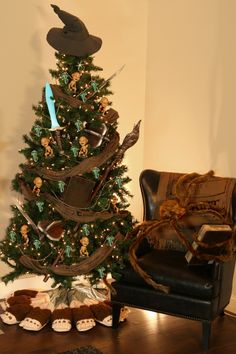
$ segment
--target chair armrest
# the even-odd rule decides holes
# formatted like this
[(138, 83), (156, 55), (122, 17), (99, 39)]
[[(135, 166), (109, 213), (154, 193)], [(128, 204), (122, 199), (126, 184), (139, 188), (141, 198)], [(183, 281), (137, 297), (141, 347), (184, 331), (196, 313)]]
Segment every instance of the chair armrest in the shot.
[(212, 266), (213, 268), (213, 278), (216, 280), (221, 280), (223, 276), (224, 277), (227, 277), (229, 273), (230, 278), (232, 276), (232, 272), (234, 272), (234, 268), (235, 264), (236, 253), (234, 252), (232, 256), (232, 258), (225, 262), (213, 262)]

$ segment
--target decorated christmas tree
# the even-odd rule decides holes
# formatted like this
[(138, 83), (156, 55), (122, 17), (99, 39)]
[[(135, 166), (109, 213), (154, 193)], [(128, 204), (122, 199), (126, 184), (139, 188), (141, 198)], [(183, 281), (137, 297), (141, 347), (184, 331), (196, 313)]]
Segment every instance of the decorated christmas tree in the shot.
[(43, 274), (45, 281), (51, 277), (54, 281), (54, 285), (61, 285), (65, 288), (70, 288), (77, 275), (87, 275), (92, 283), (105, 278), (109, 272), (116, 279), (126, 260), (128, 244), (125, 237), (133, 229), (134, 221), (131, 214), (128, 210), (130, 193), (125, 186), (131, 180), (127, 175), (127, 166), (121, 163), (126, 150), (137, 142), (139, 134), (139, 121), (121, 143), (118, 131), (118, 112), (112, 108), (110, 86), (111, 80), (117, 72), (106, 80), (99, 75), (102, 69), (94, 64), (93, 54), (99, 50), (103, 40), (90, 34), (82, 21), (78, 18), (52, 5), (55, 12), (64, 24), (63, 28), (53, 28), (48, 32), (47, 41), (56, 51), (56, 70), (50, 70), (53, 84), (46, 83), (43, 88), (41, 101), (33, 107), (36, 117), (29, 134), (24, 135), (25, 146), (20, 152), (26, 158), (12, 182), (12, 186), (18, 195), (12, 209), (12, 216), (4, 239), (0, 244), (0, 259), (8, 264), (13, 270), (2, 279), (6, 283), (25, 273)]

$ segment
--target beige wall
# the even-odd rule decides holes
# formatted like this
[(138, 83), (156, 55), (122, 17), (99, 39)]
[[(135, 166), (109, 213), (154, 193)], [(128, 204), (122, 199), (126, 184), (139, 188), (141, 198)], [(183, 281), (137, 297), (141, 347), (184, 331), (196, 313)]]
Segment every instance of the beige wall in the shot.
[(212, 168), (216, 174), (231, 176), (236, 176), (235, 151), (236, 102), (235, 97), (236, 69), (236, 43), (234, 37), (236, 26), (234, 17), (236, 9), (236, 1), (230, 0), (149, 0), (148, 39), (145, 137), (144, 142), (144, 166), (164, 170), (205, 172)]

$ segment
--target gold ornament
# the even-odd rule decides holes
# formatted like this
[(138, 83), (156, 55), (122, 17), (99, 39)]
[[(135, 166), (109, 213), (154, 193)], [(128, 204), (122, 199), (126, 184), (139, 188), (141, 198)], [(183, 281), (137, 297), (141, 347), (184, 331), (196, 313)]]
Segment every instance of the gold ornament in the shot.
[(82, 74), (81, 72), (75, 72), (73, 73), (72, 74), (72, 79), (69, 84), (68, 86), (69, 90), (74, 92), (75, 93), (76, 93), (77, 87), (76, 88), (76, 83), (80, 78)]
[(88, 144), (88, 140), (85, 136), (81, 136), (79, 139), (79, 143), (81, 146), (79, 153), (79, 156), (82, 157), (87, 157), (88, 153), (88, 149), (89, 145)]
[(89, 238), (85, 236), (83, 236), (80, 240), (80, 242), (82, 246), (80, 248), (80, 256), (84, 256), (88, 257), (89, 255), (87, 248), (87, 247), (89, 243)]
[(50, 139), (46, 137), (42, 137), (41, 140), (41, 144), (45, 149), (45, 151), (44, 156), (46, 157), (50, 157), (54, 155), (53, 150), (49, 144), (50, 143)]
[(21, 226), (20, 231), (21, 234), (24, 242), (23, 241), (24, 246), (28, 246), (29, 242), (28, 234), (29, 230), (28, 225), (25, 224)]
[(42, 180), (40, 177), (36, 177), (33, 182), (34, 182), (34, 187), (32, 191), (35, 195), (36, 193), (36, 196), (40, 196), (40, 189), (42, 186), (43, 181)]
[(99, 111), (103, 113), (107, 110), (109, 105), (109, 101), (107, 97), (103, 96), (100, 101), (99, 104)]
[(118, 206), (117, 208), (118, 198), (116, 195), (113, 195), (111, 201), (114, 212), (118, 213), (119, 211)]

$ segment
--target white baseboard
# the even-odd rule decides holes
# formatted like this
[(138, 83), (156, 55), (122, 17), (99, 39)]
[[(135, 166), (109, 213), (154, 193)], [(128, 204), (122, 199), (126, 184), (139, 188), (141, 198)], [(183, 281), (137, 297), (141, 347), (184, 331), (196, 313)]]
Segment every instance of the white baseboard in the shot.
[(28, 289), (34, 289), (39, 291), (45, 291), (51, 289), (53, 283), (50, 279), (46, 282), (43, 281), (45, 275), (41, 276), (29, 275), (27, 276), (23, 276), (17, 279), (12, 282), (9, 282), (6, 286), (1, 280), (0, 283), (0, 298), (2, 299), (9, 296), (12, 293), (17, 290)]
[[(38, 276), (40, 275), (35, 275), (31, 274), (33, 275), (24, 275), (15, 280), (11, 282), (9, 282), (6, 286), (0, 279), (0, 299), (3, 299), (7, 297), (15, 291), (18, 290), (27, 289), (31, 289), (39, 291), (43, 291), (52, 290), (53, 280), (49, 278), (46, 283), (43, 280), (45, 276), (44, 275)], [(80, 276), (75, 277), (75, 280), (72, 285), (91, 286), (91, 284), (88, 277), (82, 275)], [(92, 287), (102, 289), (106, 288), (105, 284), (101, 281), (102, 282), (99, 282), (95, 285)]]

